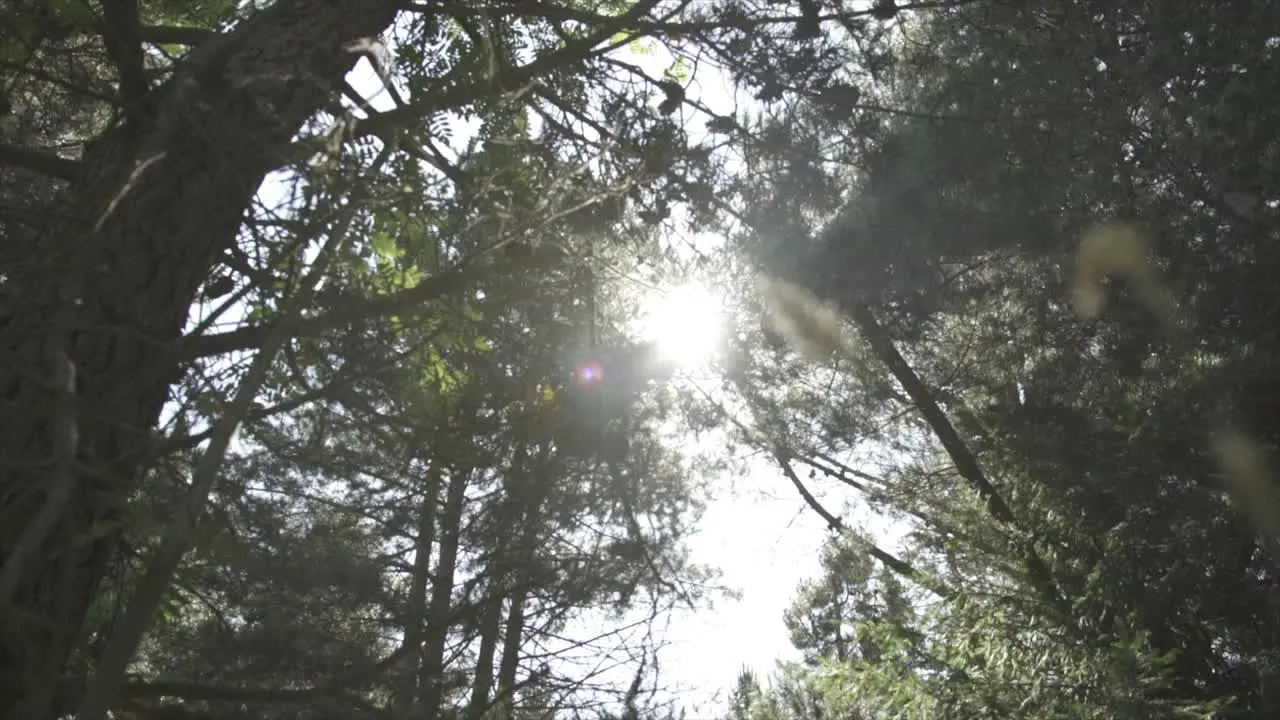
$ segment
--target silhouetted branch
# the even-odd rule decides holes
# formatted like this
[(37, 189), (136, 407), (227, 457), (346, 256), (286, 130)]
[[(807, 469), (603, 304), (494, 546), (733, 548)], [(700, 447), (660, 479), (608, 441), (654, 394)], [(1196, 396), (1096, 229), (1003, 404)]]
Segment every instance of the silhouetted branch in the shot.
[(217, 32), (201, 28), (170, 26), (147, 26), (140, 29), (140, 37), (142, 41), (155, 44), (195, 45), (219, 36)]
[[(909, 563), (882, 549), (870, 541), (860, 538), (872, 557), (894, 572), (915, 582), (944, 598), (949, 598), (954, 595), (951, 591), (935, 582)], [(824, 507), (804, 484), (791, 466), (790, 458), (781, 450), (775, 450), (773, 455), (783, 472), (793, 484), (806, 502), (828, 525), (831, 530), (842, 533), (848, 529), (845, 523)]]
[(127, 116), (140, 114), (144, 98), (150, 87), (146, 76), (139, 18), (138, 0), (102, 0), (102, 37), (107, 51), (119, 74), (119, 87), (121, 103)]
[(480, 276), (480, 272), (459, 270), (428, 279), (414, 287), (400, 292), (373, 298), (352, 298), (341, 303), (339, 308), (321, 315), (301, 318), (287, 318), (216, 334), (184, 338), (179, 344), (177, 355), (179, 360), (188, 360), (258, 347), (276, 327), (286, 323), (286, 332), (291, 337), (313, 336), (344, 325), (386, 315), (416, 315), (426, 311), (430, 301), (456, 294), (463, 290)]
[[(910, 398), (943, 446), (959, 474), (983, 498), (992, 517), (1003, 524), (1013, 528), (1018, 528), (1017, 519), (1010, 507), (989, 480), (975, 456), (957, 432), (929, 389), (898, 351), (889, 335), (874, 316), (869, 307), (860, 302), (847, 303), (846, 309), (866, 339), (874, 354), (889, 370)], [(1068, 619), (1071, 615), (1070, 605), (1063, 598), (1048, 566), (1028, 541), (1022, 543), (1024, 560), (1031, 583), (1044, 601)]]
[(584, 37), (568, 42), (561, 48), (541, 56), (522, 66), (503, 69), (492, 76), (475, 83), (458, 86), (436, 93), (427, 93), (413, 103), (384, 112), (356, 122), (351, 134), (358, 137), (381, 136), (394, 130), (408, 126), (429, 114), (457, 108), (470, 104), (482, 96), (507, 92), (522, 92), (530, 88), (538, 77), (582, 60), (593, 55), (605, 53), (631, 40), (610, 41), (614, 36), (645, 16), (658, 4), (657, 0), (641, 0), (624, 13), (606, 18), (595, 30)]
[(53, 154), (16, 146), (0, 143), (0, 164), (6, 164), (65, 180), (73, 180), (78, 175), (80, 166), (79, 162), (62, 158)]

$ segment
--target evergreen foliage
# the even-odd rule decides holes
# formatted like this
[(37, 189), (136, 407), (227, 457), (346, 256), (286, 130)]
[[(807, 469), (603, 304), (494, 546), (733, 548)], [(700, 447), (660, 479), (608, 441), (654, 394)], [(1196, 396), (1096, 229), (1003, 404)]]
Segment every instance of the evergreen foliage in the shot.
[[(656, 630), (675, 608), (706, 608), (717, 573), (692, 561), (688, 541), (725, 468), (750, 455), (831, 527), (818, 575), (801, 584), (783, 622), (801, 659), (766, 677), (744, 667), (729, 692), (728, 720), (878, 720), (890, 718), (1272, 718), (1280, 715), (1280, 464), (1280, 311), (1274, 278), (1280, 275), (1280, 5), (1266, 2), (717, 0), (401, 2), (390, 0), (16, 0), (0, 11), (0, 718), (636, 720), (679, 717)], [(719, 387), (690, 386), (629, 323), (640, 311), (637, 288), (695, 276), (718, 280), (735, 316), (714, 369)], [(817, 486), (838, 486), (903, 532), (892, 542), (823, 502)], [(678, 438), (710, 432), (718, 452), (696, 459)], [(708, 72), (734, 86), (733, 110), (706, 91)]]

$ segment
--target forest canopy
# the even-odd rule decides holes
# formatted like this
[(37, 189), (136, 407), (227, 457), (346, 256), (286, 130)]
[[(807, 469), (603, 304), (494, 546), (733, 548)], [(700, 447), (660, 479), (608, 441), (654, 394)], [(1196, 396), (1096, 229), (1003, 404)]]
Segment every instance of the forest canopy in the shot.
[(19, 0), (0, 8), (0, 718), (660, 720), (682, 716), (679, 666), (665, 665), (661, 628), (677, 613), (707, 616), (732, 591), (690, 549), (705, 511), (728, 498), (734, 477), (763, 476), (831, 529), (786, 613), (756, 621), (786, 626), (796, 661), (740, 675), (719, 715), (725, 720), (878, 720), (892, 718), (1272, 718), (1280, 714), (1280, 464), (1279, 190), (1280, 6), (1274, 3), (928, 0), (425, 2), (394, 0)]

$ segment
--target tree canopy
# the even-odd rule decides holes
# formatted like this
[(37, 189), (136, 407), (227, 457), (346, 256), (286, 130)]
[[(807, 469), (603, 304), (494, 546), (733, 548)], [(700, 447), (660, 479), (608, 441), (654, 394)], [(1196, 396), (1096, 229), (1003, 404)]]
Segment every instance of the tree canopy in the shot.
[[(847, 202), (837, 213), (806, 214), (810, 186), (772, 176), (757, 191), (792, 206), (799, 237), (812, 238), (799, 258), (762, 217), (743, 238), (764, 268), (794, 283), (773, 294), (781, 314), (809, 317), (777, 328), (812, 360), (801, 370), (785, 352), (747, 367), (739, 384), (770, 423), (783, 467), (801, 460), (862, 489), (869, 503), (901, 519), (911, 530), (895, 556), (857, 530), (842, 530), (825, 550), (823, 575), (802, 588), (786, 621), (806, 661), (781, 675), (780, 699), (798, 682), (817, 706), (759, 705), (759, 717), (1268, 717), (1275, 713), (1275, 472), (1277, 430), (1273, 302), (1267, 277), (1275, 272), (1274, 137), (1258, 100), (1274, 80), (1276, 15), (1266, 3), (1158, 8), (1143, 3), (970, 3), (901, 20), (879, 84), (858, 87), (860, 101), (903, 111), (848, 107), (835, 114), (824, 101), (775, 115), (774, 126), (796, 137), (851, 148)], [(819, 393), (795, 393), (796, 381), (816, 374), (830, 383)], [(822, 460), (851, 453), (863, 461), (844, 468)]]
[[(1280, 323), (1271, 278), (1280, 272), (1276, 94), (1280, 9), (1273, 4), (975, 0), (526, 2), (25, 0), (0, 8), (0, 649), (0, 717), (11, 718), (618, 720), (677, 717), (658, 629), (677, 607), (702, 613), (723, 588), (688, 549), (703, 509), (725, 496), (724, 477), (767, 468), (833, 531), (782, 618), (800, 658), (769, 675), (744, 668), (724, 710), (731, 720), (930, 718), (1272, 718), (1280, 707), (1277, 565)], [(696, 382), (639, 322), (652, 296), (691, 281), (715, 288), (727, 319)], [(853, 507), (875, 511), (901, 532), (897, 542), (855, 525)], [(850, 508), (824, 502), (824, 486), (847, 493)]]

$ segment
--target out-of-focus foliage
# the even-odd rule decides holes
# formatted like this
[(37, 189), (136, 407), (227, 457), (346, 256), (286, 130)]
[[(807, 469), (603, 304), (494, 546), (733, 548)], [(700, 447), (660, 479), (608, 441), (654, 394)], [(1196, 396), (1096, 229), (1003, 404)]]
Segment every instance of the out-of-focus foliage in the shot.
[[(780, 458), (819, 470), (812, 482), (854, 484), (870, 504), (909, 529), (896, 555), (847, 530), (830, 542), (823, 576), (802, 588), (788, 619), (812, 686), (828, 703), (850, 702), (874, 717), (1267, 718), (1278, 712), (1280, 613), (1275, 539), (1224, 479), (1213, 438), (1224, 427), (1236, 427), (1274, 456), (1280, 436), (1276, 303), (1278, 187), (1275, 92), (1280, 14), (1268, 3), (1161, 6), (1138, 2), (976, 3), (930, 12), (902, 12), (885, 25), (881, 75), (873, 80), (842, 69), (852, 104), (827, 99), (771, 109), (756, 133), (772, 132), (811, 169), (825, 167), (827, 181), (849, 189), (838, 213), (812, 182), (761, 170), (751, 196), (764, 199), (740, 242), (767, 274), (788, 278), (839, 309), (847, 328), (794, 325), (753, 335), (773, 352), (744, 352), (735, 386)], [(1117, 275), (1104, 283), (1106, 306), (1096, 320), (1076, 315), (1071, 290), (1078, 244), (1089, 228), (1114, 219), (1138, 226), (1187, 331), (1179, 335), (1150, 310), (1150, 287)], [(802, 363), (786, 333), (848, 332), (847, 345)]]

